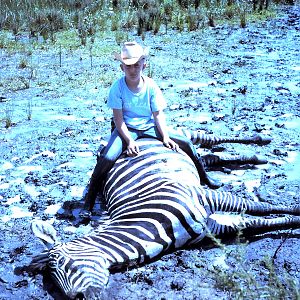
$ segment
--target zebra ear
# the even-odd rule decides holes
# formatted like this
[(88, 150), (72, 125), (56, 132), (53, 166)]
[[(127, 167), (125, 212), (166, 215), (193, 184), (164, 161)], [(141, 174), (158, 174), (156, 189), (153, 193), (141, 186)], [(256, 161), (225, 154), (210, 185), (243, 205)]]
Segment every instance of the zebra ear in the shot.
[(56, 231), (53, 227), (53, 226), (48, 223), (44, 221), (38, 220), (36, 220), (32, 222), (31, 227), (32, 231), (36, 237), (38, 237), (43, 243), (46, 247), (47, 249), (51, 249), (56, 242), (57, 244), (58, 240), (56, 235)]

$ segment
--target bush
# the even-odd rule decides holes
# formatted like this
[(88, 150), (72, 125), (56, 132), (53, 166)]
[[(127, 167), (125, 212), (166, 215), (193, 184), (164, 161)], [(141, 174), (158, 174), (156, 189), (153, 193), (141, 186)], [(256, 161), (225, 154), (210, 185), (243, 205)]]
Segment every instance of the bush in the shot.
[[(239, 21), (242, 27), (246, 27), (246, 22), (245, 15), (241, 15), (238, 7), (245, 6), (244, 12), (268, 9), (271, 4), (270, 0), (241, 1), (233, 0), (222, 1), (220, 0), (207, 0), (203, 1), (195, 0), (133, 0), (129, 1), (121, 0), (64, 0), (60, 1), (44, 0), (26, 0), (22, 1), (12, 0), (1, 0), (0, 23), (0, 29), (5, 29), (12, 30), (15, 35), (23, 31), (30, 32), (31, 36), (42, 35), (46, 40), (49, 36), (54, 41), (54, 34), (63, 29), (67, 30), (75, 27), (78, 31), (78, 34), (82, 44), (85, 45), (89, 37), (92, 39), (97, 30), (112, 30), (116, 31), (124, 29), (129, 30), (133, 30), (136, 28), (138, 34), (142, 35), (147, 31), (151, 31), (155, 34), (159, 32), (163, 23), (165, 27), (165, 32), (169, 28), (192, 31), (197, 30), (202, 27), (204, 18), (209, 26), (215, 26), (217, 21), (227, 19)], [(274, 0), (273, 3), (286, 3), (293, 4), (295, 1), (287, 0)]]

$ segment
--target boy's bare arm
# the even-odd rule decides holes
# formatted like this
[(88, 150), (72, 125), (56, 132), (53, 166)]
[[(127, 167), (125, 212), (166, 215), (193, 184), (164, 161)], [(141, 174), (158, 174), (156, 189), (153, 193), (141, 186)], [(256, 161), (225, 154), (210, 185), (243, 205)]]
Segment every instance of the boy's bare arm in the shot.
[(159, 131), (162, 136), (164, 145), (168, 148), (178, 151), (179, 147), (176, 142), (175, 142), (171, 139), (170, 138), (168, 132), (168, 127), (166, 123), (166, 120), (164, 112), (160, 110), (160, 111), (153, 112), (153, 116), (155, 121), (155, 123)]
[(123, 113), (122, 109), (113, 109), (114, 122), (119, 133), (120, 134), (127, 144), (127, 154), (130, 156), (135, 156), (138, 154), (139, 150), (139, 148), (135, 140), (133, 140), (127, 127), (127, 126), (124, 121), (123, 117)]

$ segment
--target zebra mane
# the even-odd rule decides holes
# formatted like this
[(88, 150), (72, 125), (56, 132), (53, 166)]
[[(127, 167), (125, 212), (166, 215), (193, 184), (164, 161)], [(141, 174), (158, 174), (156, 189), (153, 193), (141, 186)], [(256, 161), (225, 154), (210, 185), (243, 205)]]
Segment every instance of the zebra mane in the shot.
[(38, 255), (34, 256), (27, 269), (28, 272), (39, 272), (44, 271), (47, 267), (49, 260), (49, 255), (48, 257), (49, 251), (48, 249), (45, 249), (43, 252)]

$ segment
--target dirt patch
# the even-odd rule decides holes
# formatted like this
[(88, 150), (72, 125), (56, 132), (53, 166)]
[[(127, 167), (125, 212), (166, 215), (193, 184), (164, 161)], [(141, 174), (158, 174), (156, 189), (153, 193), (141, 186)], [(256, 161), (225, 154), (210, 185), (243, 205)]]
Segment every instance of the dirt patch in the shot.
[[(34, 51), (30, 57), (32, 68), (21, 67), (20, 63), (29, 58), (25, 52), (11, 52), (1, 48), (1, 62), (0, 108), (3, 119), (1, 128), (0, 189), (1, 214), (0, 299), (64, 299), (41, 276), (31, 277), (22, 271), (14, 272), (15, 268), (28, 264), (33, 256), (41, 252), (43, 246), (31, 235), (30, 224), (34, 218), (45, 219), (52, 223), (64, 241), (89, 232), (99, 223), (99, 215), (89, 225), (81, 224), (76, 216), (82, 204), (82, 196), (95, 162), (95, 153), (101, 141), (106, 139), (109, 134), (111, 113), (105, 104), (108, 87), (106, 73), (114, 79), (121, 75), (118, 64), (109, 57), (96, 56), (91, 69), (88, 53), (82, 49), (63, 52), (63, 66), (59, 66), (57, 51), (45, 48)], [(146, 38), (146, 43), (152, 48), (151, 73), (162, 89), (169, 104), (167, 112), (170, 125), (202, 130), (220, 135), (248, 136), (259, 133), (271, 136), (273, 140), (272, 144), (262, 147), (231, 144), (208, 150), (199, 149), (200, 154), (212, 151), (233, 154), (239, 153), (260, 154), (268, 159), (269, 163), (253, 169), (234, 170), (229, 175), (216, 170), (213, 175), (226, 183), (222, 189), (272, 203), (292, 204), (299, 203), (300, 129), (299, 103), (300, 87), (300, 7), (282, 7), (278, 17), (259, 23), (248, 24), (247, 28), (242, 29), (237, 26), (220, 26), (193, 33), (171, 33)], [(235, 296), (223, 288), (216, 289), (216, 281), (210, 271), (213, 265), (229, 264), (221, 249), (207, 246), (204, 242), (203, 247), (173, 253), (150, 265), (112, 275), (107, 291), (107, 299), (231, 299)], [(284, 242), (278, 232), (253, 240), (245, 247), (244, 255), (248, 265), (258, 279), (265, 268), (254, 264), (266, 255), (275, 256), (275, 267), (278, 274), (289, 274), (299, 286), (300, 275), (299, 260), (299, 230), (293, 230)], [(237, 246), (229, 243), (227, 251), (238, 252)], [(3, 129), (9, 115), (12, 123), (8, 129)], [(113, 47), (114, 42), (108, 38), (101, 42)]]

